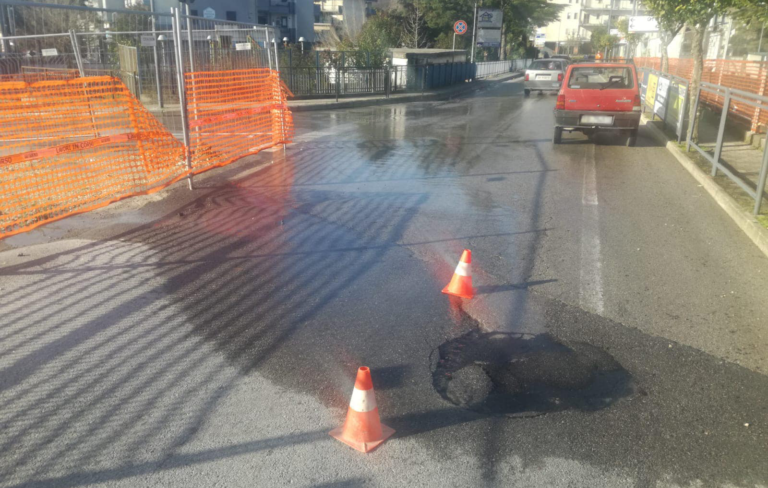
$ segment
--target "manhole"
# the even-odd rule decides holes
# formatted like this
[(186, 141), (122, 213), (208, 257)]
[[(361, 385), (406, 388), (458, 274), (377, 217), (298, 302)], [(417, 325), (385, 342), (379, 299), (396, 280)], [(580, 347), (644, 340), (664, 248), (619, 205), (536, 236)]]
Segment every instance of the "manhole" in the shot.
[(433, 370), (433, 386), (442, 397), (453, 404), (480, 412), (514, 417), (531, 416), (571, 409), (593, 411), (608, 407), (619, 399), (632, 395), (631, 376), (611, 355), (599, 348), (586, 343), (561, 343), (548, 334), (533, 335), (500, 333), (483, 333), (473, 331), (445, 343), (436, 349), (437, 360)]

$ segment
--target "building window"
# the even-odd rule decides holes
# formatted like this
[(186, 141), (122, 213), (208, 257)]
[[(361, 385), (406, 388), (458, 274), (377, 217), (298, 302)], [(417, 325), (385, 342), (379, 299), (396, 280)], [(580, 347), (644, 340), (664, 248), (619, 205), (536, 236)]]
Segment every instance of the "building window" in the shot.
[(198, 16), (198, 11), (199, 10), (194, 9), (190, 10), (190, 12), (191, 16)]
[(234, 11), (226, 11), (226, 20), (233, 21), (237, 21), (237, 13)]
[(281, 20), (281, 26), (283, 27), (287, 27), (288, 23), (288, 21), (287, 17), (282, 17)]

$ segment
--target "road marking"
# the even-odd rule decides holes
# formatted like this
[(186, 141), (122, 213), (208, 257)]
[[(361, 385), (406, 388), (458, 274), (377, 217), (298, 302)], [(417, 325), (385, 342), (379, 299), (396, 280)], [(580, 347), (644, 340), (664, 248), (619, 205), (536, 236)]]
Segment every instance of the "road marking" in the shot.
[(599, 230), (599, 212), (596, 176), (595, 145), (589, 145), (585, 154), (583, 168), (584, 175), (582, 193), (582, 223), (581, 246), (580, 291), (580, 305), (584, 308), (599, 314), (603, 313), (603, 290), (601, 272), (601, 256)]

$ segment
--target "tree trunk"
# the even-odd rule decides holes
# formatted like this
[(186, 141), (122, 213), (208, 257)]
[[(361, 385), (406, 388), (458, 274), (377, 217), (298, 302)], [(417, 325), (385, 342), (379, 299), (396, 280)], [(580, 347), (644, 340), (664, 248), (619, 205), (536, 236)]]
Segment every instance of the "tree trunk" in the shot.
[(499, 59), (502, 61), (505, 61), (507, 57), (506, 54), (506, 44), (507, 46), (506, 39), (505, 24), (502, 24), (501, 31), (501, 40), (500, 55)]
[(669, 73), (669, 62), (668, 47), (674, 38), (669, 32), (664, 32), (661, 37), (661, 44), (662, 48), (661, 57), (661, 64), (660, 68), (663, 73)]
[(691, 140), (698, 141), (698, 124), (695, 123), (696, 119), (695, 106), (695, 98), (697, 94), (701, 79), (703, 68), (703, 42), (706, 29), (708, 23), (701, 23), (694, 26), (693, 30), (692, 53), (694, 61), (694, 67), (690, 87), (691, 100), (689, 111), (689, 125), (688, 129)]

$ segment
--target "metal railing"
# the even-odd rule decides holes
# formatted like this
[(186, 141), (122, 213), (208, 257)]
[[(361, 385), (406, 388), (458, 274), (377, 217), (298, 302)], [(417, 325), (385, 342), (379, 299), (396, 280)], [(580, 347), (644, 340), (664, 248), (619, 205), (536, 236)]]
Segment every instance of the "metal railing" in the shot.
[[(701, 82), (694, 101), (694, 113), (698, 113), (702, 98), (702, 94), (707, 94), (717, 99), (722, 99), (722, 107), (714, 150), (712, 154), (691, 138), (694, 131), (689, 131), (686, 148), (688, 152), (692, 146), (712, 165), (711, 175), (715, 177), (720, 170), (735, 183), (755, 201), (753, 211), (756, 216), (760, 211), (768, 174), (768, 144), (764, 145), (759, 175), (754, 188), (743, 178), (734, 173), (721, 159), (722, 154), (728, 114), (732, 109), (732, 103), (736, 102), (747, 105), (761, 111), (768, 110), (768, 97), (762, 96), (736, 89), (721, 86), (705, 82)], [(690, 123), (700, 125), (700, 117)]]
[(530, 64), (531, 60), (521, 59), (514, 59), (514, 60), (482, 62), (476, 62), (476, 78), (483, 78), (500, 74), (513, 72), (519, 70), (525, 69)]
[(295, 97), (336, 97), (352, 95), (388, 95), (392, 93), (408, 91), (415, 92), (429, 90), (523, 69), (529, 64), (530, 60), (517, 59), (505, 61), (476, 63), (450, 63), (430, 65), (386, 66), (379, 68), (338, 67), (333, 66), (315, 67), (286, 67), (281, 70), (281, 76)]

